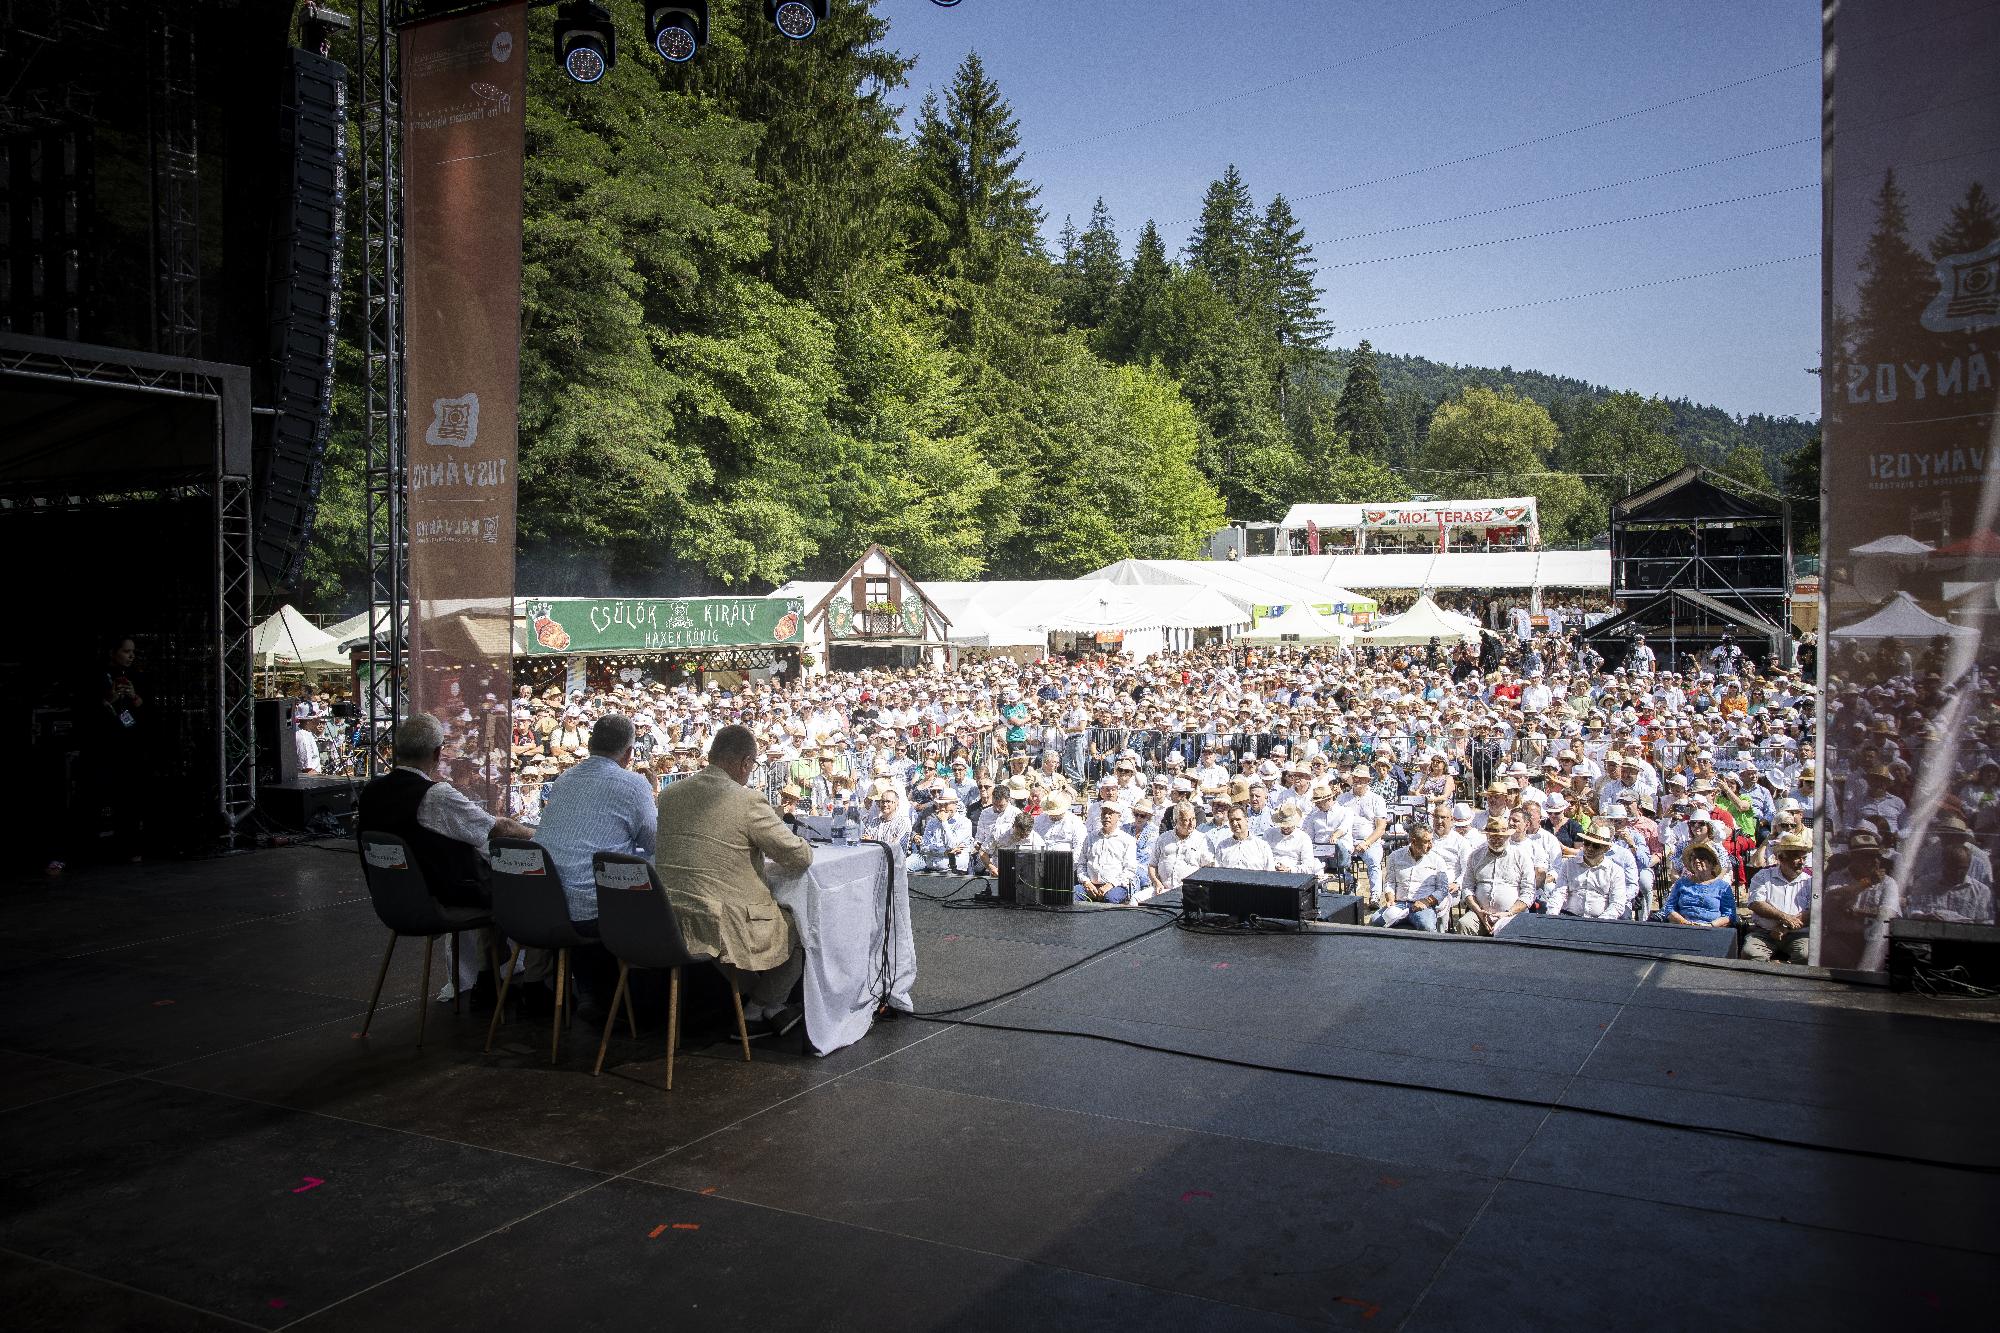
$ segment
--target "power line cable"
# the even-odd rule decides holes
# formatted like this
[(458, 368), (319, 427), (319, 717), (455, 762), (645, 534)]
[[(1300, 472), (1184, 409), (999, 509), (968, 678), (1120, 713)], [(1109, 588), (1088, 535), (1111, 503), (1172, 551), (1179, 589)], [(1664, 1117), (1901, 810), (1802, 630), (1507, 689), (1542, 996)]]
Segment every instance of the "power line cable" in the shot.
[(1733, 204), (1820, 188), (1820, 181), (1813, 182), (1719, 200), (1534, 232), (1412, 252), (1346, 261), (1321, 266), (1320, 272), (1455, 253), (1463, 251), (1562, 235), (1671, 216)]
[(1818, 141), (1819, 135), (1812, 135), (1695, 163), (1566, 192), (1440, 218), (1335, 237), (1320, 244), (1333, 245), (1411, 230), (1433, 227), (1575, 198), (1626, 186), (1664, 178)]
[(1625, 285), (1477, 310), (1343, 329), (1342, 333), (1364, 333), (1507, 312), (1642, 290), (1770, 267), (1819, 257), (1818, 250), (1791, 256)]
[(1531, 0), (1511, 0), (1506, 4), (1460, 20), (1423, 31), (1397, 41), (1320, 66), (1303, 73), (1162, 115), (1054, 144), (1047, 151), (1060, 151), (1181, 119), (1308, 80), (1342, 67), (1370, 60), (1402, 48), (1535, 2)]

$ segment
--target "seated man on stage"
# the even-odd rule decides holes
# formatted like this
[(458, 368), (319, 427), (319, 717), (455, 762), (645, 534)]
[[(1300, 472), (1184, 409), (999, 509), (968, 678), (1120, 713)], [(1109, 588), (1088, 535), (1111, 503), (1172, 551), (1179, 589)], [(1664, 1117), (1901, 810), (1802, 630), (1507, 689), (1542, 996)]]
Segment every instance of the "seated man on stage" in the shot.
[(714, 734), (706, 768), (665, 788), (659, 798), (655, 864), (685, 940), (694, 951), (711, 953), (743, 997), (746, 1017), (763, 1020), (752, 1035), (782, 1035), (800, 1022), (803, 1011), (788, 1000), (803, 971), (803, 956), (794, 927), (760, 875), (767, 859), (783, 873), (803, 873), (814, 861), (811, 846), (788, 830), (766, 799), (745, 785), (758, 760), (756, 741), (748, 728), (731, 723)]
[(482, 907), (490, 905), (491, 895), (486, 849), (489, 837), (534, 838), (536, 829), (511, 819), (496, 817), (439, 777), (445, 728), (434, 715), (419, 713), (405, 719), (396, 729), (393, 745), (396, 765), (392, 771), (369, 782), (358, 797), (356, 831), (393, 834), (408, 843), (433, 898), (448, 907)]
[(910, 858), (909, 869), (914, 872), (926, 870), (937, 873), (971, 874), (974, 860), (975, 830), (961, 811), (958, 795), (948, 785), (939, 790), (935, 803), (935, 812), (925, 824), (917, 856)]
[[(534, 836), (547, 853), (566, 895), (569, 916), (581, 935), (596, 938), (598, 910), (592, 859), (597, 851), (647, 856), (656, 842), (657, 810), (651, 783), (631, 769), (636, 733), (630, 718), (610, 713), (595, 721), (588, 741), (589, 757), (569, 770), (551, 788), (546, 810)], [(609, 997), (612, 968), (601, 946), (572, 950), (572, 966), (587, 995), (601, 1005)], [(522, 976), (523, 985), (545, 978), (550, 955), (536, 951)], [(539, 1008), (542, 996), (527, 1002)]]
[(1128, 903), (1139, 882), (1140, 874), (1135, 839), (1121, 827), (1126, 813), (1116, 801), (1105, 801), (1098, 809), (1099, 828), (1090, 834), (1076, 863), (1078, 882), (1074, 888), (1075, 901), (1094, 901), (1121, 904)]

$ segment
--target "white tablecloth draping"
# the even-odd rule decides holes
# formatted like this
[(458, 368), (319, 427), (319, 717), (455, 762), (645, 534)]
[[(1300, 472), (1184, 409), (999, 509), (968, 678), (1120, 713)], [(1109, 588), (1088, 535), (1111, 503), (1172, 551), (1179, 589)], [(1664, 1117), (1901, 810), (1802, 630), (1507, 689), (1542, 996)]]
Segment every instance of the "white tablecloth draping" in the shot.
[(901, 853), (880, 843), (866, 842), (858, 846), (817, 846), (813, 865), (803, 874), (773, 877), (770, 887), (776, 900), (790, 911), (804, 947), (804, 1011), (810, 1044), (822, 1056), (857, 1041), (869, 1030), (880, 998), (908, 1013), (916, 970), (906, 871)]

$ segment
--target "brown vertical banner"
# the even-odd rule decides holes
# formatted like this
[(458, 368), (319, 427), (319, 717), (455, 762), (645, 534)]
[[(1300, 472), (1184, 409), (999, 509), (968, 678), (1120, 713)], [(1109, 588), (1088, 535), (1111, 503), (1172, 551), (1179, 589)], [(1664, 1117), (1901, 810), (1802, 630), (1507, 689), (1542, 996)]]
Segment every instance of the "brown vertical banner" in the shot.
[(439, 716), (447, 728), (446, 773), (460, 788), (498, 814), (506, 814), (514, 574), (527, 5), (517, 2), (410, 26), (401, 33), (404, 200), (404, 281), (411, 659), (408, 685), (413, 708)]
[(2000, 9), (1952, 0), (1827, 0), (1825, 269), (1823, 594), (1827, 602), (1820, 795), (1821, 865), (1814, 923), (1815, 960), (1829, 966), (1883, 970), (1898, 920), (1994, 922), (1990, 853), (2000, 841), (2000, 779), (1983, 765), (2000, 751), (1991, 694), (2000, 557), (2000, 439), (1995, 438), (1995, 374), (2000, 371), (2000, 221), (1989, 186), (2000, 181)]

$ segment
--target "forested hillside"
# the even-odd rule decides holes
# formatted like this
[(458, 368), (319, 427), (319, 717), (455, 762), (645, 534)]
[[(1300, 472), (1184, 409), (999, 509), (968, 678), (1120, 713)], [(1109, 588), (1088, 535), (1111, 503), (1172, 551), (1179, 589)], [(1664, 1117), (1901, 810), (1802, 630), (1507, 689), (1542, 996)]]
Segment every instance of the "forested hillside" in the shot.
[[(1591, 541), (1612, 499), (1695, 458), (1768, 487), (1817, 428), (1622, 393), (1540, 372), (1448, 366), (1359, 347), (1333, 351), (1340, 316), (1318, 287), (1312, 245), (1283, 196), (1258, 199), (1233, 167), (1207, 188), (1189, 246), (1170, 254), (1152, 223), (1124, 250), (1108, 202), (1062, 228), (1053, 247), (1027, 144), (1002, 89), (973, 55), (940, 96), (898, 113), (908, 68), (876, 0), (839, 0), (810, 42), (781, 39), (750, 5), (717, 4), (700, 59), (674, 67), (635, 51), (596, 86), (573, 85), (546, 59), (529, 64), (520, 465), (521, 580), (541, 592), (744, 589), (838, 572), (870, 539), (882, 542), (919, 577), (1062, 576), (1130, 556), (1190, 556), (1226, 517), (1271, 518), (1297, 500), (1395, 499), (1415, 493), (1538, 494), (1551, 544)], [(333, 433), (307, 592), (327, 608), (357, 602), (364, 584), (357, 301), (349, 294)], [(548, 50), (552, 9), (532, 10), (530, 50)], [(611, 0), (622, 31), (644, 31), (638, 0)], [(346, 272), (358, 283), (358, 238)]]

